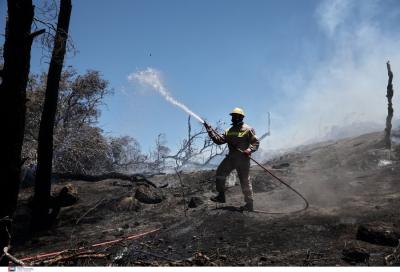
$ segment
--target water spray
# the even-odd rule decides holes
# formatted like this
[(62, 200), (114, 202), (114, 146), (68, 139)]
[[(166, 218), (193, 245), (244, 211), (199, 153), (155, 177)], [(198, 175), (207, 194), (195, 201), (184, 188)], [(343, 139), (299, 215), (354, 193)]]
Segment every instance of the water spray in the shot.
[[(196, 114), (188, 108), (183, 104), (177, 101), (167, 92), (163, 86), (161, 79), (161, 72), (152, 68), (148, 68), (143, 71), (139, 71), (128, 76), (128, 80), (133, 81), (137, 81), (140, 85), (145, 86), (147, 85), (153, 88), (157, 91), (169, 102), (179, 107), (202, 123), (208, 127), (219, 137), (223, 139), (230, 145), (235, 146), (230, 143), (221, 135), (210, 126)], [(306, 202), (306, 206), (302, 209), (290, 212), (271, 212), (257, 211), (255, 212), (270, 214), (282, 214), (295, 213), (300, 212), (306, 210), (309, 206), (308, 201), (298, 192), (293, 188), (267, 169), (257, 161), (249, 155), (247, 156), (264, 170), (271, 175), (298, 195)], [(243, 151), (235, 147), (239, 152), (243, 153)]]
[(147, 68), (146, 70), (137, 72), (132, 74), (128, 76), (128, 80), (132, 81), (136, 80), (141, 85), (149, 85), (157, 91), (169, 102), (179, 107), (202, 123), (204, 124), (204, 120), (203, 120), (196, 114), (188, 108), (183, 104), (177, 101), (167, 92), (163, 86), (161, 79), (161, 72), (155, 69), (151, 68)]

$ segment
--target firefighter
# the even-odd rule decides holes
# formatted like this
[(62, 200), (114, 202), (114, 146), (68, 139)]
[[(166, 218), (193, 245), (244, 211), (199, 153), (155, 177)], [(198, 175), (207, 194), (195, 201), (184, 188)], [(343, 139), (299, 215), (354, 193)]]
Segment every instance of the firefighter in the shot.
[(240, 207), (242, 210), (253, 211), (253, 202), (254, 202), (252, 186), (249, 180), (250, 160), (249, 155), (257, 150), (259, 146), (259, 141), (254, 130), (243, 122), (245, 116), (243, 110), (239, 108), (234, 108), (230, 114), (232, 118), (232, 126), (222, 134), (222, 138), (212, 130), (211, 126), (204, 121), (204, 124), (210, 137), (216, 145), (222, 145), (228, 142), (229, 152), (219, 166), (216, 173), (216, 189), (219, 194), (211, 198), (210, 200), (215, 202), (224, 203), (226, 202), (225, 193), (226, 189), (225, 184), (226, 179), (233, 170), (236, 169), (240, 182), (242, 191), (246, 205)]

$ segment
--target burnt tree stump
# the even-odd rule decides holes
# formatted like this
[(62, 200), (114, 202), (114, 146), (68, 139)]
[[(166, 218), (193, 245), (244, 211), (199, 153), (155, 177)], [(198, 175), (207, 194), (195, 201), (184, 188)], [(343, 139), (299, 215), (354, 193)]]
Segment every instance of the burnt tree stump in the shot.
[(359, 240), (374, 244), (377, 244), (385, 246), (398, 246), (400, 237), (400, 230), (396, 227), (392, 225), (381, 222), (374, 222), (372, 223), (368, 223), (360, 225), (357, 232), (356, 238)]
[(385, 141), (386, 149), (391, 149), (391, 141), (390, 136), (392, 125), (391, 121), (392, 121), (394, 111), (392, 106), (393, 88), (392, 80), (393, 78), (393, 74), (391, 70), (390, 62), (388, 60), (387, 64), (388, 76), (389, 76), (387, 88), (387, 94), (386, 96), (388, 100), (388, 115), (386, 119), (386, 125), (385, 132), (386, 130)]

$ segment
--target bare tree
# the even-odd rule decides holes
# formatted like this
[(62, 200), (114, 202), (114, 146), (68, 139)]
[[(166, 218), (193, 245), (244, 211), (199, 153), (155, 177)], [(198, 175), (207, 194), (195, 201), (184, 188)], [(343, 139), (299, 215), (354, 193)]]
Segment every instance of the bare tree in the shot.
[[(175, 164), (178, 168), (183, 166), (187, 164), (191, 164), (199, 166), (206, 165), (215, 157), (224, 153), (227, 148), (227, 145), (221, 146), (215, 145), (209, 137), (207, 132), (202, 124), (200, 131), (192, 133), (191, 130), (190, 116), (189, 115), (188, 124), (188, 139), (184, 139), (180, 144), (178, 148), (179, 148), (175, 155), (166, 156), (165, 158), (169, 158), (174, 160)], [(216, 125), (216, 131), (222, 131), (222, 122), (218, 121)], [(202, 141), (202, 146), (198, 147), (195, 144)]]
[[(35, 6), (35, 13), (36, 15), (33, 19), (33, 25), (35, 29), (41, 28), (45, 28), (47, 31), (37, 39), (34, 41), (37, 45), (42, 51), (42, 57), (45, 61), (50, 60), (53, 56), (54, 49), (57, 32), (57, 27), (56, 22), (59, 17), (60, 13), (59, 3), (62, 4), (62, 1), (48, 0), (44, 1), (42, 6)], [(66, 49), (66, 53), (63, 58), (71, 58), (75, 56), (78, 52), (75, 46), (74, 41), (68, 33), (65, 33), (67, 37), (65, 45)]]
[(128, 136), (122, 136), (120, 137), (111, 137), (108, 139), (110, 148), (111, 170), (118, 171), (133, 171), (141, 169), (144, 166), (148, 159), (148, 156), (143, 155), (141, 152), (141, 147), (137, 140), (132, 137)]
[[(0, 147), (0, 249), (8, 247), (12, 236), (12, 220), (16, 206), (18, 197), (20, 182), (21, 166), (23, 162), (21, 155), (25, 124), (26, 102), (26, 89), (30, 67), (31, 49), (34, 38), (43, 33), (45, 30), (38, 30), (31, 33), (31, 27), (34, 15), (34, 7), (31, 0), (7, 0), (8, 14), (6, 22), (6, 28), (3, 59), (4, 63), (0, 73), (1, 80), (0, 89), (0, 122), (5, 133), (2, 133), (3, 140)], [(8, 265), (8, 261), (2, 253), (0, 261), (0, 266)]]
[(394, 111), (392, 105), (392, 100), (393, 94), (394, 92), (392, 83), (393, 75), (389, 61), (387, 63), (388, 77), (389, 77), (388, 81), (387, 90), (387, 94), (386, 96), (388, 100), (388, 115), (386, 119), (386, 126), (385, 130), (386, 132), (385, 139), (386, 149), (391, 149), (391, 141), (390, 137), (392, 125), (391, 122), (393, 117), (393, 113)]
[(53, 51), (50, 63), (43, 109), (39, 132), (38, 145), (38, 160), (33, 208), (30, 228), (35, 231), (48, 228), (48, 218), (51, 184), (51, 177), (53, 153), (53, 131), (57, 107), (59, 86), (66, 48), (71, 10), (72, 9), (71, 0), (61, 0), (60, 11), (58, 18), (57, 28), (55, 37)]
[(181, 190), (183, 202), (184, 215), (186, 218), (187, 214), (187, 209), (184, 186), (182, 181), (181, 174), (182, 171), (178, 171), (178, 166), (175, 166), (174, 171), (175, 169), (175, 172), (179, 179), (181, 187)]
[(105, 137), (101, 134), (102, 130), (97, 127), (92, 127), (84, 124), (82, 127), (69, 134), (60, 145), (57, 150), (54, 157), (54, 169), (60, 173), (68, 173), (90, 175), (95, 175), (103, 173), (110, 170), (111, 160), (109, 156), (110, 148)]
[[(83, 75), (77, 75), (77, 73), (72, 67), (68, 67), (68, 69), (64, 70), (61, 76), (59, 90), (57, 109), (55, 118), (53, 135), (54, 153), (56, 158), (63, 158), (59, 154), (61, 151), (64, 155), (67, 146), (74, 137), (72, 134), (80, 135), (84, 132), (90, 132), (86, 129), (81, 131), (83, 127), (96, 125), (101, 112), (99, 106), (106, 105), (103, 101), (104, 97), (114, 93), (114, 89), (108, 89), (109, 82), (103, 79), (98, 71), (93, 70), (89, 70)], [(27, 116), (23, 149), (23, 155), (29, 158), (25, 165), (36, 164), (37, 154), (38, 137), (41, 118), (44, 102), (46, 87), (47, 73), (43, 72), (39, 75), (31, 75), (28, 83), (27, 94), (29, 101), (27, 104)], [(95, 149), (101, 149), (103, 140), (98, 142), (101, 145)], [(97, 143), (92, 141), (91, 145)], [(56, 166), (55, 171), (59, 170)], [(76, 152), (79, 151), (72, 149)]]
[[(190, 158), (192, 153), (193, 153), (194, 149), (193, 151), (192, 143), (193, 145), (192, 141), (188, 141), (187, 144), (186, 157)], [(188, 119), (188, 139), (191, 139), (191, 123), (190, 121), (191, 117), (189, 114)]]
[(161, 173), (165, 168), (166, 167), (165, 162), (165, 158), (167, 157), (171, 150), (166, 146), (164, 145), (167, 143), (165, 133), (160, 133), (162, 134), (159, 134), (156, 140), (156, 145), (155, 150), (151, 151), (150, 152), (150, 162), (148, 162), (148, 166), (154, 171), (157, 173)]
[[(259, 139), (260, 143), (265, 137), (272, 135), (270, 133), (270, 113), (268, 112), (267, 111), (268, 115), (268, 132), (267, 132), (260, 137)], [(294, 138), (295, 137), (293, 137), (292, 142)]]

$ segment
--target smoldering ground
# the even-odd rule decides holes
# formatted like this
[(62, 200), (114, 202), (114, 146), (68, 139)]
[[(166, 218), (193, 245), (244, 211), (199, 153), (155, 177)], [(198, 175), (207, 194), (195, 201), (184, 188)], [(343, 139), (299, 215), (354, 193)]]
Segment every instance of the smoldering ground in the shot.
[[(232, 208), (243, 203), (243, 195), (236, 179), (232, 177), (227, 193), (227, 204), (217, 205), (208, 200), (215, 191), (214, 180), (215, 170), (181, 173), (182, 187), (176, 174), (156, 176), (149, 179), (155, 184), (171, 184), (166, 187), (155, 189), (163, 195), (161, 203), (153, 204), (137, 203), (132, 206), (122, 206), (121, 200), (128, 199), (137, 202), (134, 197), (136, 190), (143, 185), (126, 180), (110, 179), (97, 182), (75, 181), (80, 197), (77, 204), (61, 209), (59, 218), (52, 229), (35, 237), (30, 236), (25, 225), (29, 221), (28, 200), (33, 188), (25, 188), (21, 190), (19, 207), (15, 219), (15, 238), (12, 254), (19, 258), (63, 250), (71, 246), (71, 242), (88, 245), (134, 235), (162, 227), (162, 229), (154, 233), (117, 246), (144, 253), (139, 256), (124, 255), (124, 265), (164, 265), (283, 266), (300, 266), (304, 265), (335, 266), (365, 265), (382, 266), (385, 257), (393, 253), (394, 247), (373, 244), (355, 239), (359, 224), (381, 222), (389, 225), (398, 224), (399, 187), (398, 178), (400, 171), (396, 149), (389, 151), (384, 148), (384, 132), (379, 132), (341, 140), (310, 145), (283, 154), (264, 165), (304, 196), (310, 203), (308, 210), (293, 214), (242, 213)], [(304, 207), (304, 201), (258, 167), (252, 166), (250, 173), (255, 193), (255, 209), (267, 212), (290, 212)], [(345, 261), (341, 251), (352, 242), (361, 246), (370, 253), (369, 263)], [(210, 261), (194, 263), (198, 252), (209, 256)], [(192, 208), (185, 206), (195, 197), (202, 200), (202, 204)], [(109, 246), (104, 252), (116, 252), (116, 246)], [(63, 186), (63, 182), (53, 185), (58, 188)], [(381, 163), (389, 159), (391, 164)]]

